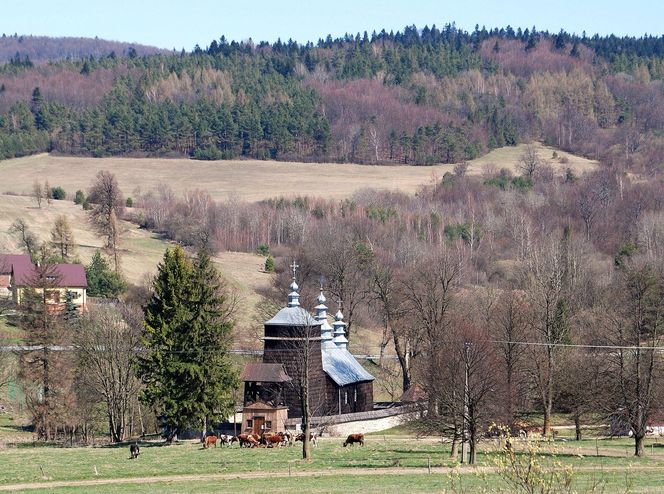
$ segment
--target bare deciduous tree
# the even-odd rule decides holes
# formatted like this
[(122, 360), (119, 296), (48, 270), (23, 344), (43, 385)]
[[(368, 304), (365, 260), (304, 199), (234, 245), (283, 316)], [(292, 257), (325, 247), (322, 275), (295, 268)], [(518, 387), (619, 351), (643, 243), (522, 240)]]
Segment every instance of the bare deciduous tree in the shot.
[(645, 456), (644, 443), (648, 421), (662, 395), (662, 386), (660, 382), (663, 370), (661, 361), (653, 347), (658, 346), (664, 326), (664, 280), (661, 273), (661, 267), (656, 269), (646, 264), (626, 267), (619, 277), (616, 290), (612, 285), (608, 300), (608, 305), (605, 309), (606, 343), (620, 347), (606, 356), (609, 367), (606, 375), (609, 386), (609, 398), (613, 411), (629, 426), (635, 441), (635, 456)]
[(526, 297), (530, 311), (530, 319), (529, 323), (532, 338), (543, 346), (531, 346), (530, 372), (533, 384), (539, 396), (544, 414), (543, 434), (550, 435), (557, 368), (557, 359), (559, 352), (559, 345), (568, 341), (570, 337), (571, 300), (577, 275), (578, 265), (572, 252), (570, 235), (567, 229), (558, 242), (553, 235), (542, 238), (539, 245), (532, 249), (524, 282)]
[(66, 215), (60, 215), (57, 217), (51, 232), (51, 245), (58, 253), (63, 262), (67, 262), (74, 256), (75, 242), (74, 236), (70, 225)]
[(20, 316), (20, 324), (26, 333), (25, 343), (31, 348), (19, 354), (19, 376), (26, 395), (26, 402), (39, 438), (47, 441), (55, 439), (57, 427), (73, 408), (71, 404), (73, 397), (74, 363), (70, 352), (59, 351), (59, 349), (70, 344), (71, 328), (63, 323), (60, 316), (50, 309), (51, 304), (58, 301), (59, 294), (58, 285), (59, 276), (54, 267), (46, 262), (47, 256), (44, 252), (28, 283), (28, 287), (23, 290), (19, 308)]
[(104, 306), (91, 308), (89, 312), (81, 318), (77, 341), (79, 365), (83, 370), (83, 382), (97, 394), (105, 404), (111, 440), (117, 442), (124, 440), (126, 436), (127, 423), (131, 405), (136, 399), (140, 382), (135, 375), (134, 362), (141, 343), (142, 314), (140, 310), (121, 304), (115, 306)]
[(19, 218), (14, 221), (9, 229), (9, 233), (16, 238), (20, 246), (32, 259), (36, 258), (39, 247), (39, 241), (36, 235), (32, 231), (24, 219)]
[(51, 205), (52, 201), (52, 197), (50, 185), (48, 179), (46, 179), (44, 184), (43, 193), (43, 197), (47, 200), (47, 204)]
[(96, 176), (95, 181), (89, 191), (88, 196), (88, 201), (95, 206), (91, 211), (91, 219), (99, 234), (104, 237), (106, 248), (110, 250), (115, 263), (115, 270), (118, 274), (120, 270), (119, 261), (119, 220), (124, 212), (125, 202), (115, 176), (108, 171), (102, 170)]
[(334, 298), (343, 303), (347, 326), (347, 337), (350, 341), (352, 337), (352, 327), (355, 313), (366, 297), (366, 285), (363, 270), (367, 260), (368, 251), (362, 242), (351, 232), (336, 225), (325, 232), (320, 232), (312, 246), (314, 250), (309, 256), (315, 264), (318, 270), (324, 275), (328, 282), (327, 290)]
[(520, 155), (519, 160), (517, 167), (523, 174), (532, 179), (534, 175), (541, 163), (541, 161), (536, 147), (532, 144), (528, 144), (525, 148), (523, 153)]
[(521, 366), (526, 347), (520, 343), (527, 341), (527, 319), (526, 308), (521, 296), (517, 295), (514, 291), (510, 290), (501, 295), (497, 301), (488, 322), (490, 333), (495, 342), (498, 366), (504, 379), (505, 405), (505, 413), (508, 425), (512, 427), (516, 418), (516, 402), (517, 390), (520, 384), (521, 374)]
[(36, 179), (34, 180), (32, 191), (32, 195), (37, 204), (39, 208), (41, 208), (42, 202), (42, 200), (44, 196), (44, 191), (43, 191), (41, 183)]

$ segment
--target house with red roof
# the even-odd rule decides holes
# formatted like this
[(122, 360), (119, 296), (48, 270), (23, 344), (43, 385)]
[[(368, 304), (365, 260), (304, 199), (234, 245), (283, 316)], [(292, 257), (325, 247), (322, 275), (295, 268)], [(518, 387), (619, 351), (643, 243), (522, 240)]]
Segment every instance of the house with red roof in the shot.
[(33, 264), (28, 256), (0, 255), (0, 271), (9, 271), (9, 282), (7, 288), (16, 304), (20, 305), (24, 298), (26, 290), (33, 289), (40, 293), (46, 292), (46, 301), (56, 309), (64, 308), (67, 292), (71, 292), (73, 301), (82, 311), (87, 305), (87, 279), (84, 267), (78, 264), (51, 264), (42, 266)]
[(31, 266), (32, 264), (30, 256), (25, 254), (0, 254), (0, 297), (8, 297), (12, 296), (11, 286), (11, 278), (12, 270), (14, 265), (23, 266)]

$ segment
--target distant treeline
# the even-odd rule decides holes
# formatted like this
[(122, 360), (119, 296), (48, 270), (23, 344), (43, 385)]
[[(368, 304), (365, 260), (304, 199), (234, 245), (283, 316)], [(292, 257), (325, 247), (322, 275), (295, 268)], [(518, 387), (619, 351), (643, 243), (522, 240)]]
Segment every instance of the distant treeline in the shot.
[(585, 36), (508, 28), (467, 32), (446, 24), (443, 29), (407, 27), (402, 31), (351, 35), (301, 45), (293, 41), (272, 43), (228, 42), (223, 36), (204, 49), (196, 46), (191, 53), (142, 55), (131, 49), (123, 56), (111, 55), (52, 63), (38, 68), (20, 51), (0, 70), (0, 159), (46, 151), (92, 155), (186, 155), (201, 159), (249, 158), (268, 159), (424, 164), (468, 160), (497, 147), (535, 139), (606, 162), (651, 170), (661, 167), (664, 123), (664, 37)]

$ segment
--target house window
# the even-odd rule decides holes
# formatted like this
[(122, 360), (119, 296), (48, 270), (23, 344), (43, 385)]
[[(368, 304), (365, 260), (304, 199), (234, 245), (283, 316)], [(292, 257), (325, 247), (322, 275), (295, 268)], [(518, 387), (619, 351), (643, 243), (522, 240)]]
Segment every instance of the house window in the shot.
[(346, 390), (344, 393), (344, 404), (348, 404), (348, 393)]
[(253, 421), (252, 419), (248, 419), (247, 422), (247, 428), (253, 428)]
[(272, 427), (272, 422), (268, 420), (268, 421), (265, 422), (265, 428), (267, 429), (271, 429)]

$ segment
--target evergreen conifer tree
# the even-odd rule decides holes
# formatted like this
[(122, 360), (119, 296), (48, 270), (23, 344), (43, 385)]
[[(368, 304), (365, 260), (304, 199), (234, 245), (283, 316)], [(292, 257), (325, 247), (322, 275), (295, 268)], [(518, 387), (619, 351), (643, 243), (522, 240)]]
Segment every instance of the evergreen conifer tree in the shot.
[(172, 442), (184, 427), (193, 425), (206, 424), (208, 419), (218, 417), (228, 412), (232, 408), (231, 390), (236, 384), (235, 374), (227, 355), (227, 346), (232, 326), (226, 306), (219, 277), (207, 254), (201, 252), (192, 265), (181, 247), (166, 251), (153, 285), (154, 292), (145, 309), (145, 324), (143, 342), (147, 351), (139, 360), (138, 372), (145, 385), (142, 400), (157, 409), (168, 442)]

